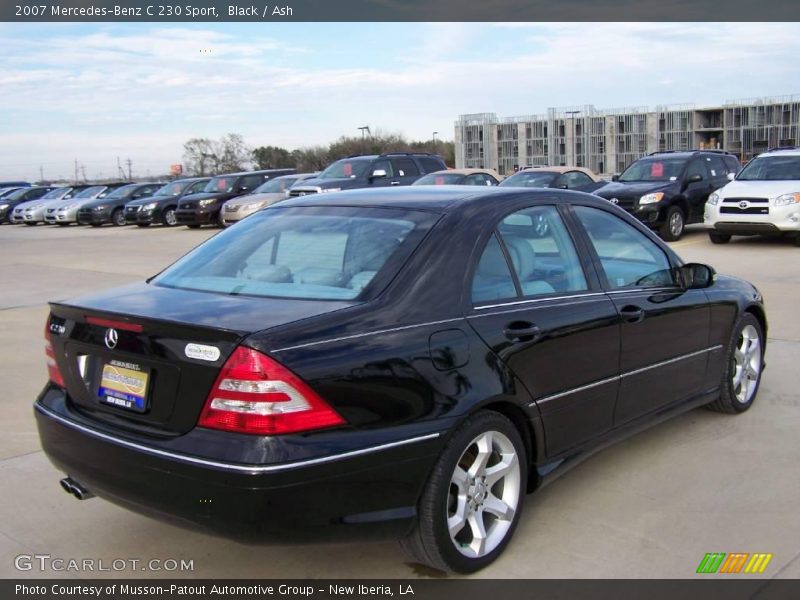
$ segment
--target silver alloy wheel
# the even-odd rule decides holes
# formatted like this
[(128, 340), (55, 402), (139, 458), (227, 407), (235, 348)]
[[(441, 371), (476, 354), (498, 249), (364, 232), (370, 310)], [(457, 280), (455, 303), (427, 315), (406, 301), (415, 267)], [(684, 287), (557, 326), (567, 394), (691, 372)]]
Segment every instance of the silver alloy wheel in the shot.
[(115, 226), (124, 226), (126, 222), (123, 211), (117, 208), (112, 215), (112, 221)]
[(762, 356), (761, 343), (758, 331), (753, 325), (746, 325), (740, 334), (733, 356), (733, 371), (732, 382), (733, 392), (736, 400), (742, 404), (748, 404), (752, 398), (757, 386), (762, 366)]
[(675, 237), (679, 237), (682, 232), (684, 227), (683, 222), (683, 218), (682, 214), (680, 210), (675, 210), (670, 217), (669, 224), (670, 233)]
[(462, 454), (451, 477), (447, 508), (447, 525), (451, 539), (455, 547), (461, 554), (470, 558), (480, 558), (492, 552), (505, 538), (512, 525), (519, 501), (521, 476), (519, 460), (514, 446), (510, 439), (498, 431), (487, 431), (476, 437)]
[(173, 226), (177, 224), (177, 218), (174, 209), (168, 209), (164, 215), (164, 221), (167, 226)]

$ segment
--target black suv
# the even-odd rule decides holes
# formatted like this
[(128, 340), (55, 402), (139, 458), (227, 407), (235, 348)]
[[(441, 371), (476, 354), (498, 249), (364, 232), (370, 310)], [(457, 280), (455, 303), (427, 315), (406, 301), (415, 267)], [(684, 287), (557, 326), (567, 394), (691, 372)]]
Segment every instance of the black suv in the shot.
[(673, 151), (653, 153), (632, 163), (622, 174), (613, 178), (613, 182), (593, 192), (618, 205), (658, 232), (662, 239), (672, 242), (680, 238), (687, 223), (703, 222), (704, 206), (710, 194), (728, 183), (741, 167), (737, 158), (728, 152), (709, 150)]
[(226, 201), (234, 197), (250, 193), (265, 182), (275, 177), (297, 173), (295, 168), (282, 168), (247, 172), (233, 173), (216, 176), (209, 181), (202, 192), (184, 196), (179, 202), (175, 214), (178, 224), (194, 228), (207, 224), (223, 226), (221, 215), (221, 208)]
[(448, 169), (441, 156), (424, 153), (403, 152), (377, 155), (353, 156), (339, 160), (331, 164), (316, 178), (305, 180), (302, 184), (293, 186), (290, 191), (290, 197), (295, 197), (318, 193), (370, 187), (395, 186), (410, 185), (425, 174)]

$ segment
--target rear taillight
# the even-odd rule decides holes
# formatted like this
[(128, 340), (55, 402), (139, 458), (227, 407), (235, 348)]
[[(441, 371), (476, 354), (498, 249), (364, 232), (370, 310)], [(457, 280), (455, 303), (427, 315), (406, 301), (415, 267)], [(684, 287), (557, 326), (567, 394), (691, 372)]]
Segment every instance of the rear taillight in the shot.
[(64, 379), (62, 374), (55, 359), (54, 349), (52, 343), (52, 335), (49, 329), (50, 324), (49, 319), (46, 324), (44, 333), (45, 337), (45, 350), (46, 358), (49, 380), (55, 384), (63, 388), (65, 385)]
[(202, 427), (252, 434), (269, 435), (292, 433), (331, 427), (344, 423), (343, 418), (297, 376), (270, 357), (251, 348), (239, 346), (224, 364), (207, 399), (198, 423)]

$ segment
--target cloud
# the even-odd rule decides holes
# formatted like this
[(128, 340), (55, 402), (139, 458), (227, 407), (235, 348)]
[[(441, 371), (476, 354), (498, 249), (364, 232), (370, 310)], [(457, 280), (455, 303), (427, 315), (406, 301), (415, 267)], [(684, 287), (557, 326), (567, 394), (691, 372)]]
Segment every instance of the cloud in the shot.
[(729, 98), (792, 93), (786, 86), (800, 75), (796, 59), (800, 46), (800, 25), (793, 23), (463, 23), (351, 24), (329, 23), (250, 28), (228, 24), (224, 26), (84, 25), (0, 26), (0, 104), (4, 112), (4, 127), (0, 134), (0, 178), (36, 176), (40, 162), (71, 174), (74, 158), (107, 170), (116, 168), (116, 153), (153, 168), (180, 161), (183, 141), (196, 136), (217, 137), (227, 132), (241, 132), (250, 144), (276, 144), (291, 148), (326, 143), (365, 124), (423, 139), (436, 130), (444, 140), (460, 113), (495, 112), (500, 116), (544, 113), (548, 107), (593, 104), (598, 108), (691, 102), (720, 103)]

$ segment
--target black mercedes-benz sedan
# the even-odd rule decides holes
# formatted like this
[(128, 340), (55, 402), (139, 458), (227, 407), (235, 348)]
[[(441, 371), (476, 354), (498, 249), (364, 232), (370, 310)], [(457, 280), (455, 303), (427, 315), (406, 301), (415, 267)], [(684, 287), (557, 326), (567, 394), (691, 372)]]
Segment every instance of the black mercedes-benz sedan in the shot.
[(571, 191), (435, 186), (360, 190), (288, 200), (265, 209), (207, 241), (150, 280), (52, 305), (45, 331), (49, 381), (34, 404), (43, 449), (65, 477), (60, 485), (78, 498), (99, 497), (140, 512), (244, 541), (281, 543), (395, 536), (414, 560), (442, 569), (468, 573), (491, 563), (506, 547), (520, 518), (525, 496), (601, 447), (679, 413), (704, 405), (732, 415), (746, 411), (755, 399), (763, 369), (767, 326), (761, 295), (750, 283), (715, 273), (710, 266), (686, 263), (639, 221), (600, 197)]

